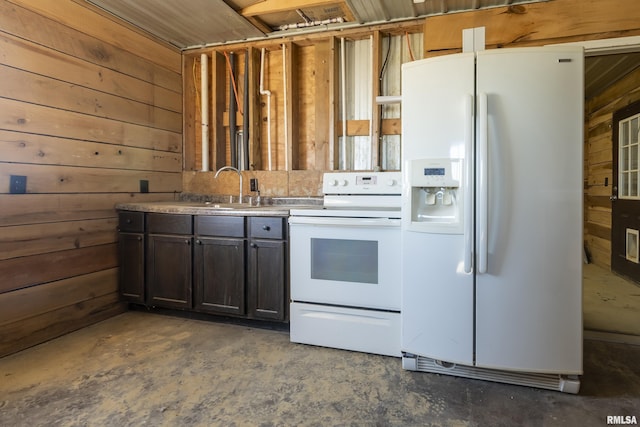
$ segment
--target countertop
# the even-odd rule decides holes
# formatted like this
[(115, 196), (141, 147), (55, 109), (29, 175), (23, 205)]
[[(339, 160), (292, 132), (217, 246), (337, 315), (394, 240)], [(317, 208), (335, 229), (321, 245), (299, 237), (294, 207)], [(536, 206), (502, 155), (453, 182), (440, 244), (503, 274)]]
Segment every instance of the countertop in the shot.
[(119, 210), (174, 214), (199, 215), (255, 216), (289, 216), (291, 209), (299, 209), (316, 207), (322, 203), (322, 199), (314, 198), (304, 198), (300, 199), (272, 200), (267, 199), (258, 206), (253, 206), (248, 203), (220, 203), (213, 201), (182, 201), (182, 200), (158, 202), (144, 202), (122, 203), (116, 205), (115, 208)]

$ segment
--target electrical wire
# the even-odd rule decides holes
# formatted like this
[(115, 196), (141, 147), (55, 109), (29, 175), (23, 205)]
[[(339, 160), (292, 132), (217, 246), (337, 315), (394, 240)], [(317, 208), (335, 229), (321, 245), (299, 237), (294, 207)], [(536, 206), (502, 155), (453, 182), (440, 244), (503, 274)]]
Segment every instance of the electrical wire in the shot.
[[(230, 76), (232, 81), (232, 84), (238, 110), (238, 112), (242, 115), (244, 115), (241, 105), (239, 101), (239, 98), (237, 90), (237, 86), (233, 72), (227, 52), (224, 52), (224, 54), (229, 71)], [(245, 70), (245, 73), (249, 71)], [(247, 88), (244, 89), (247, 90)]]
[(193, 82), (196, 98), (196, 107), (201, 107), (200, 96), (198, 89), (196, 70), (196, 59), (194, 58), (192, 70), (193, 76)]
[(407, 43), (409, 53), (411, 61), (415, 61), (415, 58), (412, 51), (411, 43), (408, 32), (405, 32), (405, 35)]
[[(379, 74), (379, 87), (378, 94), (383, 96), (383, 86), (384, 76), (386, 72), (391, 50), (391, 35), (387, 33), (386, 37), (387, 41), (387, 50), (385, 58)], [(378, 127), (378, 142), (379, 140), (378, 149), (378, 166), (382, 167), (382, 162), (383, 146), (382, 142), (384, 137), (382, 133), (383, 127), (383, 116), (384, 106), (379, 106), (378, 110), (379, 114)]]

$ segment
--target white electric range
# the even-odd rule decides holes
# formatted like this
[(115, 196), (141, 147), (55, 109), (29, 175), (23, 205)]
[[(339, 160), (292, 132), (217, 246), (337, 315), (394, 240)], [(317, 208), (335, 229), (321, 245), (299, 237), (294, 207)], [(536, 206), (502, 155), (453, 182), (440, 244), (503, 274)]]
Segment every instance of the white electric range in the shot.
[(290, 334), (292, 342), (309, 344), (400, 357), (400, 297), (401, 233), (400, 228), (401, 172), (336, 172), (325, 174), (323, 178), (324, 205), (316, 208), (292, 209), (290, 219), (290, 273), (291, 285)]

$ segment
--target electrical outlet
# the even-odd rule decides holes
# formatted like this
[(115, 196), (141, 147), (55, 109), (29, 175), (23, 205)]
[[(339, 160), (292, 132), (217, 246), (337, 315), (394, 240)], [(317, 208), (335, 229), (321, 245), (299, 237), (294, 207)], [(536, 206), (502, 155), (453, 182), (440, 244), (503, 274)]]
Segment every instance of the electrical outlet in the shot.
[(10, 185), (9, 192), (12, 194), (25, 194), (27, 186), (27, 177), (23, 176), (11, 175), (10, 178)]
[(148, 193), (149, 191), (149, 181), (147, 180), (140, 180), (139, 182), (140, 192), (143, 193)]
[(250, 181), (250, 191), (254, 192), (258, 191), (258, 180), (255, 178), (251, 178)]

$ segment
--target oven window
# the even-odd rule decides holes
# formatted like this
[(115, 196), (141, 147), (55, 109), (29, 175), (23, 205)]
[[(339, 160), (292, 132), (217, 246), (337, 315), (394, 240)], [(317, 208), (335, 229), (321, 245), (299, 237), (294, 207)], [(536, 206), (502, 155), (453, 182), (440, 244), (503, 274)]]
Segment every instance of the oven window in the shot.
[(315, 279), (374, 284), (378, 284), (378, 241), (311, 238), (311, 277)]

